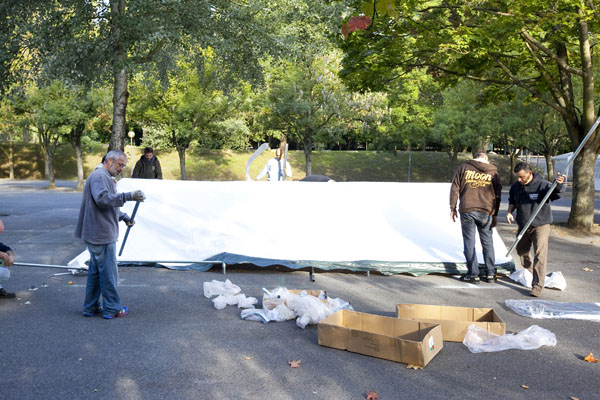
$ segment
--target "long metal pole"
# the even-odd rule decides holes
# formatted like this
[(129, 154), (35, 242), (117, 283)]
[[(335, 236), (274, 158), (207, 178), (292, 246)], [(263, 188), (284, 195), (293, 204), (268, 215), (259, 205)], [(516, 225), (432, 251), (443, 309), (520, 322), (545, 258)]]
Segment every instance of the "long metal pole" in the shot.
[(46, 268), (55, 268), (59, 269), (78, 270), (84, 270), (87, 268), (72, 266), (73, 267), (68, 266), (58, 265), (42, 264), (30, 263), (16, 262), (12, 265), (17, 266), (35, 267)]
[[(531, 224), (554, 190), (558, 183), (555, 179), (542, 200), (535, 209), (527, 222), (518, 234), (516, 239), (510, 247), (507, 252), (506, 257), (508, 257), (513, 249), (522, 238), (524, 234)], [(560, 174), (563, 175), (567, 174), (568, 169), (574, 161), (588, 140), (595, 131), (600, 123), (600, 115), (591, 128), (577, 148), (573, 153), (571, 157), (564, 168)]]
[[(121, 256), (128, 237), (129, 233), (131, 229), (131, 226), (128, 226), (124, 237), (122, 245), (119, 252), (118, 256)], [(136, 203), (134, 207), (130, 221), (134, 221), (135, 216), (137, 212), (140, 202), (141, 201), (136, 201)]]

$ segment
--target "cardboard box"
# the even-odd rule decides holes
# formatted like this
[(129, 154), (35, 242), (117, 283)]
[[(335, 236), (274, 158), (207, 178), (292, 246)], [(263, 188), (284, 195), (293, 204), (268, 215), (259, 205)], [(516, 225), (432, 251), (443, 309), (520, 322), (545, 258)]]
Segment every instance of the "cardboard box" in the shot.
[(441, 326), (437, 325), (410, 320), (404, 320), (346, 310), (341, 310), (319, 322), (318, 327), (318, 341), (320, 345), (367, 355), (422, 367), (426, 366), (443, 347)]
[[(284, 302), (284, 300), (280, 298), (274, 298), (266, 297), (263, 294), (262, 303), (264, 309), (269, 309), (269, 310), (273, 309)], [(324, 290), (304, 290), (307, 294), (318, 298), (322, 291), (327, 298), (327, 292)], [(300, 294), (303, 290), (288, 290), (288, 293), (296, 294), (296, 295)], [(327, 300), (321, 300), (322, 302), (327, 303)]]
[(443, 341), (463, 342), (468, 326), (473, 324), (495, 334), (504, 335), (506, 331), (506, 325), (492, 308), (477, 308), (414, 304), (397, 304), (397, 318), (404, 319), (416, 320), (429, 323), (440, 324), (442, 328), (443, 336)]

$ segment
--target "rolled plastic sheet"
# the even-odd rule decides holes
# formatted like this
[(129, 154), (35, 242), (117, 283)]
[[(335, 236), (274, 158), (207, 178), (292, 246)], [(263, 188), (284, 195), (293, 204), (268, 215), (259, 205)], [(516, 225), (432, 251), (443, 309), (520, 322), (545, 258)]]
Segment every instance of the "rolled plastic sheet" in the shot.
[(507, 299), (504, 304), (518, 314), (527, 317), (538, 319), (567, 319), (586, 320), (600, 322), (600, 303), (590, 303), (562, 302), (543, 300), (521, 300)]

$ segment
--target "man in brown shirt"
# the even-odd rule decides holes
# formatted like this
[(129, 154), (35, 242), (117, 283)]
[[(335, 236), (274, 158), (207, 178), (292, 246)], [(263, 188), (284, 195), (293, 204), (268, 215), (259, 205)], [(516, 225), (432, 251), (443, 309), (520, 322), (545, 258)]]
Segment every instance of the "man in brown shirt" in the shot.
[[(450, 216), (454, 223), (459, 211), (463, 238), (464, 251), (467, 267), (467, 274), (461, 277), (462, 281), (478, 284), (480, 280), (479, 275), (480, 271), (475, 248), (475, 232), (478, 232), (483, 251), (483, 255), (485, 266), (485, 281), (494, 282), (496, 278), (495, 256), (493, 244), (492, 228), (495, 226), (501, 198), (501, 187), (500, 178), (496, 167), (490, 164), (486, 153), (481, 152), (474, 155), (474, 159), (466, 162), (459, 167), (453, 179), (450, 194)], [(456, 207), (458, 202), (458, 213)]]

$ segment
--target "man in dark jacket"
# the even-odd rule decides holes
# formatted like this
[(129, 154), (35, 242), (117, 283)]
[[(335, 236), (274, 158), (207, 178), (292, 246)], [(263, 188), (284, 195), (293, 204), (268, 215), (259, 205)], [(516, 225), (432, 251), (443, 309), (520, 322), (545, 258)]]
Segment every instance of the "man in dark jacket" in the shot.
[[(521, 239), (516, 246), (517, 253), (520, 257), (523, 268), (529, 270), (533, 275), (531, 295), (535, 297), (540, 297), (545, 282), (548, 241), (552, 219), (551, 206), (546, 202), (542, 207)], [(533, 172), (527, 163), (521, 162), (516, 165), (514, 170), (517, 180), (509, 189), (509, 203), (506, 220), (510, 225), (514, 220), (512, 213), (516, 208), (517, 212), (516, 220), (518, 225), (518, 231), (520, 232), (541, 200), (544, 198), (552, 184)], [(565, 177), (559, 174), (556, 180), (558, 184), (553, 191), (549, 198), (550, 201), (559, 199)], [(530, 251), (532, 244), (535, 257), (532, 262)]]
[(501, 187), (500, 178), (496, 167), (490, 164), (486, 153), (481, 152), (474, 155), (474, 159), (466, 162), (459, 167), (453, 179), (450, 194), (450, 216), (454, 223), (458, 214), (456, 207), (458, 201), (463, 239), (464, 251), (467, 267), (467, 274), (461, 277), (462, 281), (478, 284), (480, 280), (479, 275), (479, 268), (475, 246), (475, 232), (478, 232), (483, 251), (483, 256), (486, 270), (485, 278), (486, 282), (494, 282), (496, 278), (495, 255), (493, 244), (493, 228), (496, 224), (501, 197)]
[(153, 149), (151, 147), (147, 147), (144, 149), (144, 153), (137, 162), (133, 171), (132, 178), (155, 179), (162, 179), (162, 172), (159, 160), (157, 158), (153, 153)]

